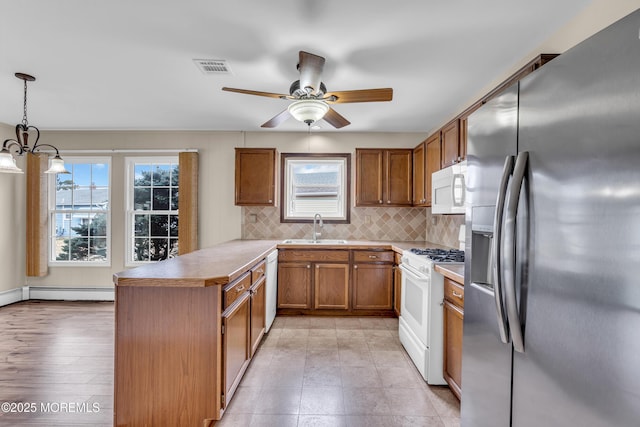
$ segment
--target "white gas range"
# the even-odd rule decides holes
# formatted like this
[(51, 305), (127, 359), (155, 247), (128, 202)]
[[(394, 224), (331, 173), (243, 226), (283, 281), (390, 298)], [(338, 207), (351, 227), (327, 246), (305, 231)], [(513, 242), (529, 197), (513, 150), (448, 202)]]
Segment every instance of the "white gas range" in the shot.
[(441, 263), (464, 264), (464, 252), (460, 250), (426, 249), (412, 249), (403, 251), (401, 267), (402, 272), (401, 291), (401, 313), (399, 321), (399, 336), (402, 344), (427, 383), (437, 385), (446, 385), (443, 375), (443, 308), (444, 290), (443, 275), (434, 272), (435, 265)]

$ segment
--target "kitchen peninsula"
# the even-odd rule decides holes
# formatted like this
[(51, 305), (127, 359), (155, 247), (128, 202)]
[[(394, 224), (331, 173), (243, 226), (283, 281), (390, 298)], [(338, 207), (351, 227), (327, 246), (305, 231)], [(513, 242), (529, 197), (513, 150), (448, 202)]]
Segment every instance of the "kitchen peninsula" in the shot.
[[(176, 426), (211, 425), (222, 416), (250, 360), (261, 335), (252, 323), (251, 308), (255, 289), (262, 283), (264, 259), (273, 249), (305, 246), (284, 244), (271, 240), (234, 240), (155, 264), (138, 267), (113, 275), (116, 288), (115, 377), (114, 416), (115, 425), (172, 425)], [(364, 249), (393, 250), (398, 252), (424, 242), (391, 243), (358, 241), (340, 244), (338, 248), (351, 250)], [(323, 249), (335, 249), (337, 245), (323, 245)]]

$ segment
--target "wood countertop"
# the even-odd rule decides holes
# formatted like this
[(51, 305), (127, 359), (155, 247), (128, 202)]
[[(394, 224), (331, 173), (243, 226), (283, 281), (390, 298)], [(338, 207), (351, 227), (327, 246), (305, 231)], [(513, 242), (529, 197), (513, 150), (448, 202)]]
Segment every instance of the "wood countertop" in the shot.
[(250, 268), (257, 262), (277, 247), (277, 241), (269, 240), (233, 240), (167, 260), (126, 270), (115, 274), (113, 279), (116, 286), (145, 286), (168, 287), (204, 287), (218, 285), (223, 285), (232, 281)]
[(455, 265), (439, 264), (435, 266), (435, 271), (452, 280), (461, 284), (464, 284), (464, 265)]
[(227, 284), (234, 280), (275, 249), (343, 249), (347, 250), (358, 249), (380, 249), (393, 250), (400, 253), (411, 248), (438, 247), (443, 246), (424, 241), (410, 241), (406, 242), (353, 240), (343, 244), (330, 245), (326, 244), (284, 244), (282, 240), (233, 240), (171, 259), (130, 269), (114, 274), (113, 279), (116, 286), (175, 287), (203, 287)]

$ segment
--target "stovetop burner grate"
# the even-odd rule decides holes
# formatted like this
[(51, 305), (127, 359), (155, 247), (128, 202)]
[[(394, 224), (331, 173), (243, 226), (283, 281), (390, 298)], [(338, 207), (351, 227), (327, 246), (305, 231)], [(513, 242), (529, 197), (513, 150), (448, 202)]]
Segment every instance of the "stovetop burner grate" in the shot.
[(436, 262), (464, 262), (464, 251), (455, 249), (451, 249), (447, 250), (443, 249), (429, 248), (422, 249), (418, 248), (413, 248), (409, 250), (415, 254), (425, 256), (432, 260)]

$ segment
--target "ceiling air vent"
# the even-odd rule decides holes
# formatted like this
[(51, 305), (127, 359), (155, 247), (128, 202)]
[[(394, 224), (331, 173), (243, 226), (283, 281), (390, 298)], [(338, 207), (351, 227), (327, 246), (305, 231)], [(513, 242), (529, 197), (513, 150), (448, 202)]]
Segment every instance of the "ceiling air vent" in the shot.
[(226, 60), (212, 59), (194, 59), (193, 61), (204, 74), (208, 75), (231, 74), (231, 70)]

